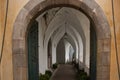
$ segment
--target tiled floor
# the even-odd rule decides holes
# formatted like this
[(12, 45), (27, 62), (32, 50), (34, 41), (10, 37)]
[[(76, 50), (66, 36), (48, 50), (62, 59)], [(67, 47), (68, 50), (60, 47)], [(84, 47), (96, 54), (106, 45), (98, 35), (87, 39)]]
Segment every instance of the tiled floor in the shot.
[(58, 69), (55, 73), (53, 77), (52, 76), (51, 80), (76, 80), (76, 73), (74, 68), (73, 65), (67, 64), (64, 64), (60, 65)]

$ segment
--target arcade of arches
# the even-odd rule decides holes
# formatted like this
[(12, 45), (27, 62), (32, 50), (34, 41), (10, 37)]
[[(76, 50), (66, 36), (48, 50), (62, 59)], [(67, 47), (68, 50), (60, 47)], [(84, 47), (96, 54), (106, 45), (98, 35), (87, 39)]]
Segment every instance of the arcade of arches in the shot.
[[(109, 31), (107, 32), (105, 31), (101, 28), (101, 30), (103, 30), (103, 34), (101, 34), (100, 28), (98, 30), (97, 34), (94, 29), (96, 27), (97, 28), (98, 25), (96, 25), (94, 24), (95, 21), (92, 21), (92, 19), (88, 19), (88, 17), (84, 15), (82, 12), (68, 7), (57, 7), (55, 8), (53, 7), (53, 8), (46, 10), (40, 15), (37, 14), (38, 15), (33, 18), (30, 25), (28, 25), (28, 27), (31, 27), (27, 29), (28, 34), (25, 35), (28, 36), (27, 41), (28, 41), (28, 45), (26, 45), (27, 48), (25, 49), (28, 50), (28, 53), (26, 55), (28, 55), (28, 62), (24, 64), (23, 64), (24, 66), (28, 64), (27, 70), (28, 69), (28, 80), (30, 77), (35, 77), (37, 75), (38, 69), (37, 69), (37, 66), (39, 66), (39, 73), (45, 74), (45, 70), (49, 69), (53, 63), (65, 63), (66, 61), (65, 60), (68, 56), (65, 55), (68, 54), (68, 52), (69, 50), (66, 49), (67, 45), (65, 41), (67, 38), (66, 39), (64, 37), (68, 37), (68, 40), (72, 41), (70, 43), (74, 44), (74, 48), (75, 53), (75, 61), (79, 64), (79, 67), (85, 69), (85, 71), (89, 74), (90, 73), (91, 73), (90, 76), (93, 76), (95, 78), (94, 80), (97, 78), (97, 79), (106, 79), (106, 78), (109, 79), (109, 56), (110, 49), (109, 49), (111, 47), (107, 46), (107, 49), (101, 51), (100, 54), (105, 54), (103, 52), (107, 52), (106, 54), (108, 54), (106, 56), (104, 55), (104, 58), (101, 58), (102, 60), (98, 60), (98, 62), (96, 57), (98, 56), (98, 59), (103, 56), (99, 56), (99, 50), (97, 51), (97, 40), (101, 40), (103, 38), (103, 41), (105, 39), (105, 41), (108, 41), (108, 44), (109, 44), (109, 39), (110, 39), (110, 32)], [(101, 75), (103, 75), (99, 72), (99, 67), (104, 67), (107, 68), (108, 70), (104, 71), (105, 76), (102, 77)], [(15, 47), (18, 40), (16, 38), (14, 39), (14, 37), (20, 37), (17, 35), (16, 31), (15, 32), (13, 32), (13, 39), (16, 42), (12, 44), (15, 45), (13, 48)], [(91, 30), (91, 53), (90, 53), (90, 28), (92, 28), (92, 30)], [(105, 24), (107, 30), (109, 30), (109, 26)], [(15, 64), (14, 68), (18, 68), (18, 66)], [(19, 29), (17, 27), (14, 27), (14, 30)], [(15, 79), (20, 78), (20, 76), (19, 77), (15, 76)], [(17, 65), (19, 62), (16, 62), (17, 60), (14, 60)], [(38, 30), (35, 29), (35, 27), (38, 27)], [(16, 55), (15, 58), (16, 59), (16, 56), (18, 56), (19, 57), (19, 54)], [(21, 42), (19, 43), (21, 45), (23, 46)], [(90, 60), (90, 54), (92, 55)], [(99, 48), (102, 46), (98, 45)], [(18, 49), (20, 49), (21, 52), (22, 50), (18, 47)], [(16, 54), (16, 51), (14, 50), (13, 52), (15, 51), (15, 54)], [(101, 74), (101, 75), (96, 75), (96, 74)], [(16, 75), (17, 72), (15, 72), (15, 75)], [(101, 27), (105, 27), (101, 25)], [(20, 32), (23, 33), (24, 36), (24, 32)], [(36, 41), (38, 41), (36, 45)], [(38, 46), (38, 49), (37, 49), (37, 46)], [(98, 71), (97, 71), (97, 68), (98, 68)], [(32, 78), (32, 80), (35, 78)], [(38, 35), (36, 33), (38, 33)], [(70, 39), (69, 37), (71, 37)], [(59, 41), (60, 39), (61, 41)], [(95, 48), (94, 46), (96, 46)], [(25, 48), (23, 48), (24, 50)], [(19, 52), (17, 52), (18, 54)], [(37, 55), (37, 53), (39, 54)], [(20, 62), (22, 61), (20, 60)], [(29, 30), (30, 30), (30, 33)], [(25, 55), (25, 54), (22, 54)], [(22, 76), (23, 74), (21, 75)]]
[[(28, 0), (28, 2), (22, 2), (26, 4), (25, 5), (25, 6), (20, 7), (21, 9), (16, 16), (14, 22), (13, 27), (11, 31), (12, 33), (10, 37), (11, 37), (11, 43), (12, 41), (11, 50), (11, 63), (8, 64), (12, 65), (12, 68), (11, 72), (12, 78), (11, 76), (10, 80), (39, 80), (38, 77), (39, 74), (44, 74), (46, 70), (51, 70), (52, 72), (52, 65), (56, 63), (60, 65), (67, 64), (73, 62), (73, 61), (78, 64), (79, 69), (84, 69), (85, 72), (90, 76), (90, 80), (110, 80), (114, 79), (119, 80), (119, 67), (116, 71), (117, 77), (111, 77), (111, 57), (110, 59), (112, 50), (111, 46), (114, 42), (111, 45), (111, 39), (112, 41), (111, 33), (113, 36), (113, 33), (109, 24), (109, 20), (107, 19), (106, 15), (102, 9), (98, 4), (99, 0), (93, 1), (95, 0), (59, 0), (61, 1), (55, 0), (44, 0), (46, 1), (38, 0)], [(6, 71), (1, 68), (5, 66), (4, 61), (3, 62), (4, 56), (2, 59), (1, 57), (0, 72), (0, 80), (6, 80), (8, 79), (4, 77), (6, 72)], [(10, 77), (10, 75), (9, 74), (5, 75)], [(8, 10), (9, 12), (9, 8), (8, 6)], [(9, 4), (11, 4), (10, 1)], [(16, 3), (19, 4), (21, 3)]]

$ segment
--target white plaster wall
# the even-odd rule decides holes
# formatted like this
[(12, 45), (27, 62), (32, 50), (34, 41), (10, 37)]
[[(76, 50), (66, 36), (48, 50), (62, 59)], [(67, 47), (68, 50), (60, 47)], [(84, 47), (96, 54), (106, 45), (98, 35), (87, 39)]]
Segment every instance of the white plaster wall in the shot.
[[(46, 47), (48, 43), (49, 38), (51, 37), (53, 33), (58, 27), (58, 26), (62, 27), (60, 25), (65, 24), (67, 23), (64, 23), (69, 21), (69, 25), (71, 22), (71, 25), (73, 25), (77, 26), (75, 25), (79, 26), (79, 24), (75, 22), (79, 22), (75, 20), (77, 19), (71, 21), (72, 18), (74, 18), (74, 16), (72, 17), (70, 16), (71, 19), (69, 19), (69, 15), (67, 13), (66, 15), (66, 10), (64, 9), (62, 9), (61, 12), (60, 11), (57, 15), (54, 19), (53, 18), (49, 26), (48, 27), (47, 31), (46, 29), (45, 38), (45, 42), (44, 40), (45, 46), (45, 50), (46, 48), (45, 53), (47, 53), (47, 47)], [(79, 48), (77, 48), (76, 55), (76, 59), (78, 59), (78, 55), (79, 51), (78, 52)], [(81, 29), (80, 29), (79, 30), (83, 30)], [(83, 32), (82, 34), (84, 34)], [(79, 44), (78, 42), (77, 44)], [(81, 28), (81, 27), (80, 26), (80, 28)], [(80, 32), (81, 32), (82, 31), (80, 31)]]
[[(65, 25), (62, 26), (62, 27), (60, 27), (59, 31), (57, 31), (56, 35), (53, 40), (54, 45), (57, 45), (61, 38), (64, 36), (65, 33)], [(77, 53), (78, 52), (78, 42), (77, 42), (78, 40), (76, 39), (77, 37), (75, 37), (76, 35), (74, 33), (76, 32), (75, 32), (71, 34), (71, 32), (73, 32), (72, 30), (68, 31), (69, 30), (68, 28), (70, 28), (69, 27), (66, 29), (66, 32), (68, 34), (68, 37), (70, 35), (73, 40), (70, 40), (70, 41), (73, 41), (73, 42), (71, 42), (73, 44), (73, 43), (76, 43), (74, 44), (75, 45), (75, 48)], [(59, 27), (59, 26), (58, 26)], [(74, 34), (74, 35), (73, 35)], [(69, 40), (68, 41), (69, 41)], [(78, 56), (77, 56), (78, 57)]]
[(39, 35), (38, 33), (39, 38), (39, 42), (37, 43), (39, 43), (38, 47), (39, 45), (39, 73), (40, 73), (44, 74), (46, 69), (47, 60), (45, 59), (46, 55), (44, 55), (44, 48), (43, 44), (44, 38), (44, 33), (46, 29), (46, 27), (45, 23), (44, 18), (40, 16), (40, 17), (37, 18), (37, 19), (39, 26), (38, 31)]
[(65, 43), (65, 55), (66, 61), (64, 62), (68, 63), (66, 62), (71, 62), (72, 61), (72, 57), (74, 52), (74, 49), (73, 49), (71, 44), (65, 39), (64, 41)]
[(71, 44), (69, 47), (70, 52), (69, 50), (69, 61), (72, 62), (74, 51), (73, 46)]
[(67, 27), (67, 32), (70, 36), (71, 34), (72, 39), (73, 38), (76, 45), (76, 62), (78, 62), (78, 58), (79, 50), (78, 52), (79, 48), (79, 43), (77, 38), (75, 34), (76, 33), (72, 31), (74, 30), (70, 29), (70, 25), (68, 29)]
[(56, 44), (52, 43), (52, 64), (56, 63)]
[[(72, 26), (66, 25), (69, 26), (69, 27), (66, 28), (67, 30), (70, 30), (68, 34), (74, 31), (74, 33), (71, 34), (74, 36), (74, 38), (77, 40), (78, 43), (75, 43), (80, 45), (83, 46), (83, 43), (82, 43), (81, 37), (80, 37), (79, 33), (77, 33), (77, 31), (73, 28), (71, 30), (67, 28), (70, 28)], [(83, 61), (83, 50), (81, 50), (79, 49), (81, 54), (81, 61)], [(77, 48), (77, 55), (76, 55), (76, 58), (78, 59), (78, 48)], [(59, 37), (59, 35), (56, 35), (57, 37)], [(65, 30), (60, 31), (61, 32)], [(75, 38), (75, 36), (78, 36)], [(59, 40), (56, 40), (56, 41), (59, 41)], [(57, 39), (56, 37), (55, 39)], [(61, 33), (58, 33), (61, 34)], [(52, 41), (55, 42), (55, 41)], [(83, 48), (80, 48), (83, 49)], [(64, 33), (63, 34), (64, 35)], [(58, 44), (56, 43), (56, 44)], [(58, 26), (59, 27), (59, 26)], [(64, 29), (64, 28), (63, 28)], [(58, 31), (59, 32), (59, 31)], [(74, 35), (73, 34), (74, 34)], [(62, 36), (61, 36), (62, 37)], [(75, 42), (76, 42), (76, 41)], [(79, 42), (78, 41), (79, 41)]]
[[(48, 42), (51, 36), (52, 36), (55, 30), (57, 30), (58, 29), (58, 26), (61, 27), (65, 23), (63, 17), (57, 16), (53, 19), (52, 20), (48, 26), (47, 30), (45, 31), (45, 38), (44, 38), (44, 55), (46, 55), (45, 59), (47, 59), (47, 52), (49, 52), (47, 51), (48, 49), (47, 49), (48, 47), (47, 46), (48, 46)], [(47, 64), (46, 64), (46, 67), (47, 67)], [(63, 21), (61, 21), (62, 19)], [(54, 43), (53, 46), (54, 46)], [(51, 62), (54, 63), (54, 62)], [(61, 23), (61, 24), (60, 23)], [(54, 58), (55, 59), (55, 58)], [(53, 60), (52, 61), (53, 61)]]
[[(89, 20), (83, 13), (71, 8), (68, 8), (67, 11), (71, 11), (71, 15), (67, 15), (70, 16), (68, 17), (73, 19), (67, 19), (70, 21), (71, 21), (72, 24), (72, 20), (75, 21), (75, 24), (73, 24), (77, 26), (76, 29), (79, 30), (82, 38), (83, 40), (84, 46), (85, 46), (84, 50), (85, 54), (84, 52), (85, 56), (84, 57), (83, 55), (84, 59), (85, 66), (89, 68), (90, 52), (90, 24)], [(83, 32), (80, 31), (81, 30), (82, 28)], [(85, 33), (85, 38), (83, 37), (82, 36), (84, 36)], [(81, 26), (79, 26), (80, 23)], [(77, 19), (76, 21), (74, 20)]]
[(77, 31), (73, 26), (69, 25), (67, 26), (70, 26), (66, 29), (68, 30), (74, 35), (72, 36), (76, 36), (76, 39), (78, 43), (77, 42), (78, 46), (78, 54), (77, 52), (76, 58), (82, 62), (83, 62), (83, 43), (81, 37)]
[(69, 60), (70, 56), (69, 58), (70, 48), (69, 50), (70, 44), (65, 40), (64, 39), (65, 47), (65, 63), (69, 62)]
[(56, 63), (56, 48), (58, 43), (65, 33), (65, 30), (63, 26), (57, 30), (57, 34), (56, 32), (55, 35), (52, 36), (53, 40), (52, 38), (52, 62), (53, 64)]
[[(65, 31), (65, 25), (63, 25), (63, 26), (59, 28), (53, 39), (53, 43), (54, 47), (53, 54), (55, 54), (56, 54), (56, 46), (62, 37), (64, 37)], [(70, 40), (71, 38), (69, 36), (68, 39), (69, 37), (68, 41), (70, 41), (74, 46), (76, 51), (77, 44), (76, 40), (74, 36), (72, 36), (72, 35), (74, 34), (69, 34), (69, 33), (67, 34), (73, 37), (72, 38), (74, 38), (74, 40)], [(76, 42), (76, 47), (75, 45)], [(54, 57), (55, 58), (55, 56), (53, 55)], [(53, 59), (53, 61), (54, 60), (56, 59)], [(59, 27), (59, 26), (58, 25), (58, 27)], [(70, 30), (70, 32), (71, 32), (71, 31)], [(74, 42), (71, 42), (72, 41)]]
[[(54, 31), (55, 31), (59, 28), (57, 27), (62, 27), (62, 25), (64, 25), (67, 20), (71, 26), (74, 27), (74, 30), (75, 28), (77, 33), (78, 31), (79, 35), (80, 36), (81, 36), (82, 41), (80, 41), (80, 38), (74, 36), (76, 36), (75, 32), (73, 36), (73, 34), (73, 33), (71, 34), (71, 31), (68, 31), (69, 34), (71, 35), (72, 35), (72, 39), (73, 37), (76, 45), (76, 55), (77, 53), (76, 57), (78, 60), (79, 56), (78, 58), (79, 55), (78, 55), (83, 48), (87, 50), (86, 54), (88, 55), (85, 57), (86, 65), (90, 66), (88, 65), (89, 63), (89, 41), (88, 37), (89, 39), (89, 33), (88, 28), (84, 28), (84, 27), (88, 27), (88, 25), (82, 25), (82, 29), (81, 27), (81, 23), (85, 22), (83, 23), (87, 24), (89, 23), (84, 23), (88, 21), (86, 19), (85, 21), (82, 17), (81, 19), (79, 14), (79, 17), (77, 14), (76, 18), (74, 14), (73, 16), (73, 13), (75, 11), (71, 11), (73, 12), (69, 11), (72, 13), (71, 15), (66, 14), (66, 10), (65, 12), (63, 8), (63, 13), (62, 11), (59, 13), (60, 15), (57, 14), (52, 20), (48, 26), (46, 26), (44, 20), (41, 21), (44, 21), (40, 23), (40, 26), (44, 27), (45, 29), (44, 28), (42, 32), (42, 28), (40, 28), (39, 33), (40, 34), (39, 37), (39, 47), (40, 45), (39, 53), (43, 53), (39, 55), (40, 60), (39, 59), (40, 64), (39, 64), (41, 67), (41, 63), (42, 65), (42, 66), (39, 71), (42, 72), (44, 72), (45, 69), (47, 69), (47, 50), (48, 42), (51, 36), (53, 35)], [(54, 56), (56, 52), (56, 45), (58, 45), (54, 43), (54, 45), (52, 42), (52, 49), (54, 54), (51, 56)], [(55, 58), (56, 60), (55, 56), (52, 60), (52, 63), (55, 63), (56, 62)], [(84, 42), (83, 41), (84, 46), (82, 48), (81, 44), (83, 40)], [(83, 57), (79, 59), (83, 60), (82, 58), (84, 58), (82, 54), (80, 55)], [(82, 18), (83, 20), (83, 22), (79, 22), (81, 21)], [(84, 38), (84, 32), (86, 33)], [(88, 42), (87, 40), (87, 43), (85, 38), (87, 38)], [(41, 59), (40, 55), (41, 56), (43, 56)], [(80, 19), (78, 22), (78, 18)], [(42, 64), (43, 61), (44, 63), (45, 64)], [(44, 60), (42, 59), (43, 58), (44, 58)], [(68, 8), (67, 10), (69, 10)], [(44, 33), (45, 31), (45, 35)], [(85, 45), (85, 41), (86, 43)], [(42, 42), (43, 41), (45, 42)], [(84, 47), (85, 46), (87, 47)]]
[(57, 47), (57, 51), (56, 49), (57, 53), (56, 51), (57, 57), (57, 63), (65, 63), (65, 45), (63, 37), (58, 44)]
[(86, 53), (85, 58), (85, 66), (89, 68), (90, 66), (89, 67), (90, 54), (90, 22), (88, 18), (82, 13), (78, 11), (73, 9), (74, 14), (77, 16), (83, 29), (86, 39), (86, 45), (85, 43), (86, 46), (86, 50), (85, 48)]
[[(53, 55), (53, 60), (52, 58), (54, 64), (56, 60), (56, 46), (62, 37), (64, 37), (65, 31), (65, 26), (64, 25), (61, 27), (56, 31), (58, 33), (53, 34), (52, 39), (53, 37), (52, 42), (52, 44), (55, 46), (52, 47), (53, 51), (52, 49), (53, 53), (52, 51)], [(76, 46), (74, 41), (69, 35), (69, 34), (65, 37), (67, 37), (67, 41), (69, 41), (72, 45), (74, 47), (75, 53), (76, 51)]]

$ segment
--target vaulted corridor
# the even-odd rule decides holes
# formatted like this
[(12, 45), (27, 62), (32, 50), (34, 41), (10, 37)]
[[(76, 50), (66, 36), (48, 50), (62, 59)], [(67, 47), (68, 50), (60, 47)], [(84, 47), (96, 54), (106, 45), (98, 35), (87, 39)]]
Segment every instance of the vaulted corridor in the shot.
[[(88, 6), (85, 7), (88, 9), (85, 9), (79, 5), (75, 4), (76, 2), (73, 5), (72, 3), (67, 5), (62, 5), (60, 4), (64, 2), (58, 1), (54, 1), (60, 5), (56, 5), (58, 4), (52, 6), (52, 2), (50, 9), (49, 7), (50, 5), (46, 3), (44, 7), (43, 5), (44, 3), (38, 6), (39, 7), (33, 7), (37, 9), (31, 9), (30, 14), (34, 14), (33, 15), (24, 17), (26, 21), (25, 20), (25, 24), (17, 25), (15, 25), (13, 35), (13, 53), (15, 54), (13, 57), (13, 63), (14, 75), (19, 74), (18, 76), (14, 76), (14, 77), (15, 79), (23, 78), (22, 80), (26, 79), (31, 80), (49, 80), (50, 78), (53, 73), (52, 80), (76, 80), (76, 76), (77, 76), (77, 80), (89, 80), (87, 79), (94, 80), (109, 80), (109, 64), (110, 42), (110, 36), (109, 27), (102, 11), (97, 5), (95, 6), (99, 9), (90, 9), (90, 11)], [(27, 14), (27, 13), (23, 11), (20, 15), (16, 21), (20, 21), (21, 20), (23, 24), (23, 22), (21, 19), (21, 15)], [(39, 11), (33, 11), (38, 9), (41, 5), (42, 7), (40, 7), (44, 9), (39, 9)], [(25, 72), (26, 74), (22, 74), (18, 72)], [(75, 66), (69, 64), (67, 63), (73, 63), (74, 65)], [(83, 11), (79, 8), (83, 8), (84, 11)], [(106, 76), (105, 78), (103, 74), (103, 72)], [(20, 22), (16, 23), (17, 24)]]
[[(79, 73), (80, 70), (83, 70), (84, 73), (83, 73), (86, 79), (84, 80), (87, 80), (88, 76), (90, 76), (90, 80), (96, 80), (97, 76), (96, 75), (98, 71), (97, 72), (97, 67), (100, 67), (104, 65), (99, 66), (99, 64), (98, 63), (102, 64), (100, 62), (97, 62), (97, 56), (102, 57), (97, 54), (97, 46), (100, 47), (104, 47), (100, 45), (98, 45), (102, 42), (99, 42), (99, 44), (97, 44), (97, 40), (102, 38), (98, 38), (98, 37), (102, 37), (98, 35), (98, 31), (104, 31), (102, 30), (94, 30), (96, 29), (94, 24), (90, 18), (88, 17), (82, 12), (76, 9), (68, 7), (54, 7), (56, 8), (52, 8), (45, 11), (40, 15), (38, 16), (33, 20), (31, 22), (28, 29), (27, 30), (26, 39), (25, 39), (27, 43), (26, 42), (27, 59), (28, 63), (26, 64), (28, 67), (28, 79), (31, 80), (38, 80), (40, 77), (40, 80), (43, 80), (45, 77), (47, 80), (51, 77), (50, 75), (48, 76), (52, 71), (54, 74), (54, 69), (53, 65), (56, 64), (60, 65), (56, 73), (52, 78), (52, 80), (75, 80), (76, 74), (76, 73), (72, 65), (61, 65), (62, 64), (70, 63), (74, 62), (74, 65), (76, 65), (77, 73), (80, 77), (79, 78), (78, 80), (82, 77), (81, 74), (81, 72)], [(107, 61), (105, 62), (108, 63), (108, 59), (106, 60), (107, 56), (102, 59)], [(103, 37), (104, 38), (104, 33), (100, 33)], [(103, 52), (102, 49), (101, 52)], [(108, 67), (108, 65), (105, 66)]]
[[(96, 45), (97, 47), (96, 38), (96, 33), (94, 29), (94, 26), (87, 16), (81, 12), (75, 9), (67, 7), (56, 7), (58, 8), (53, 8), (44, 12), (44, 13), (39, 16), (33, 21), (32, 22), (29, 29), (28, 30), (28, 35), (27, 33), (28, 39), (27, 37), (28, 45), (28, 70), (29, 80), (38, 80), (39, 76), (39, 74), (44, 74), (46, 77), (46, 71), (50, 70), (53, 71), (53, 66), (55, 63), (60, 64), (64, 64), (74, 62), (76, 65), (77, 63), (77, 70), (84, 69), (87, 75), (86, 77), (90, 75), (91, 76), (91, 80), (96, 80), (96, 63), (97, 65), (96, 58), (97, 54), (96, 53), (97, 50)], [(71, 66), (69, 65), (60, 65), (60, 67), (58, 70), (58, 71), (53, 78), (54, 80), (56, 79), (61, 80), (65, 79), (67, 80), (71, 79), (71, 80), (75, 78), (75, 73)]]

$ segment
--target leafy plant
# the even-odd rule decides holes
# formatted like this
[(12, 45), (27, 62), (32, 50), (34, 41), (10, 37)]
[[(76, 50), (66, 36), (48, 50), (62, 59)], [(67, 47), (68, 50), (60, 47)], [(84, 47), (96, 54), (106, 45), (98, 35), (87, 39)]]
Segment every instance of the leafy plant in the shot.
[(45, 73), (46, 74), (40, 74), (39, 80), (49, 80), (52, 75), (52, 72), (50, 70), (46, 70)]
[(40, 76), (39, 80), (49, 80), (49, 75), (45, 74), (44, 74), (40, 75)]
[(83, 68), (82, 70), (78, 70), (77, 76), (77, 80), (88, 80), (88, 78), (87, 74), (84, 70)]
[(58, 64), (56, 63), (52, 65), (53, 69), (56, 69), (58, 66)]
[(52, 72), (50, 70), (46, 70), (45, 73), (47, 75), (50, 77), (52, 76)]

